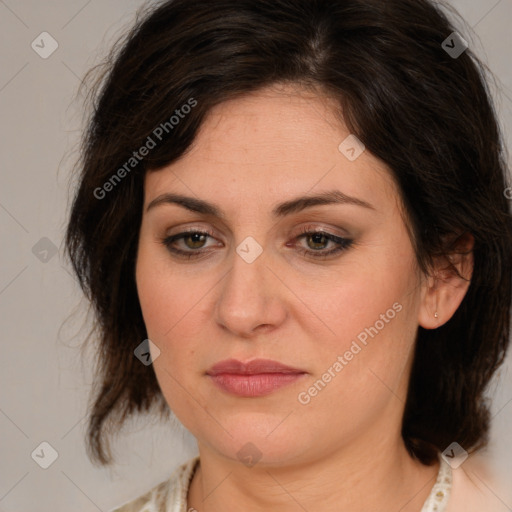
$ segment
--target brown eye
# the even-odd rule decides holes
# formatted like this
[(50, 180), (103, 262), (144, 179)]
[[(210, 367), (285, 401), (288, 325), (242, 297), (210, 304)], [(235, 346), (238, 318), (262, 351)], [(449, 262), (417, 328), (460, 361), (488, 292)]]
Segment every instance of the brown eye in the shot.
[[(185, 234), (182, 238), (185, 244), (189, 248), (194, 249), (198, 249), (202, 248), (208, 236), (208, 235), (201, 233), (195, 233)], [(190, 244), (187, 242), (190, 241)]]
[[(353, 244), (353, 240), (340, 237), (333, 234), (321, 231), (304, 231), (296, 240), (306, 239), (307, 248), (298, 245), (298, 249), (305, 255), (317, 258), (325, 258), (332, 256), (350, 248)], [(206, 244), (209, 238), (214, 238), (212, 233), (192, 230), (163, 238), (161, 242), (170, 252), (178, 257), (185, 257), (189, 259), (202, 256), (208, 252)], [(327, 250), (328, 245), (333, 244), (333, 248)], [(181, 247), (179, 246), (178, 242), (181, 242)]]
[[(354, 240), (340, 237), (333, 234), (322, 231), (313, 231), (307, 226), (296, 240), (306, 239), (307, 249), (299, 245), (298, 247), (304, 255), (311, 256), (317, 258), (326, 258), (337, 254), (350, 248), (354, 244)], [(328, 243), (332, 243), (334, 247), (327, 250)]]
[[(325, 249), (325, 247), (324, 247), (330, 240), (326, 237), (324, 233), (312, 233), (314, 234), (307, 235), (306, 238), (308, 245), (311, 249)], [(312, 241), (312, 243), (309, 242)]]
[[(172, 253), (180, 257), (192, 258), (203, 255), (208, 251), (205, 250), (200, 250), (206, 247), (205, 245), (209, 238), (213, 238), (213, 234), (209, 232), (205, 232), (194, 230), (184, 232), (161, 239), (161, 243)], [(181, 247), (177, 246), (178, 242), (182, 242)]]

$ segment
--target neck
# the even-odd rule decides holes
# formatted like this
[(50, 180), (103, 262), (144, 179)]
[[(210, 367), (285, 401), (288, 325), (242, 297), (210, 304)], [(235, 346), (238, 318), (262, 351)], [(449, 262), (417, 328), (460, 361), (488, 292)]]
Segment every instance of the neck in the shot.
[(259, 463), (250, 468), (237, 461), (224, 457), (199, 443), (200, 465), (190, 485), (187, 511), (191, 508), (201, 512), (238, 512), (243, 509), (257, 512), (295, 512), (301, 509), (316, 512), (339, 511), (362, 512), (386, 510), (396, 510), (402, 512), (419, 512), (434, 483), (439, 466), (425, 466), (409, 456), (399, 434), (394, 440), (372, 436), (373, 442), (364, 439), (299, 462), (295, 461), (278, 466)]

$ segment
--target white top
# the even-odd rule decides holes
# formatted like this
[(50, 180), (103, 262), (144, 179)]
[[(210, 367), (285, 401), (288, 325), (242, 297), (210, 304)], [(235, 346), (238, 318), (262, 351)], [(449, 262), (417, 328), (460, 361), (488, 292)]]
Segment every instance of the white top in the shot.
[[(187, 498), (189, 486), (199, 461), (199, 456), (191, 459), (176, 469), (169, 479), (161, 483), (142, 496), (110, 512), (187, 512)], [(436, 481), (427, 499), (420, 512), (445, 512), (450, 495), (452, 486), (452, 469), (441, 457), (440, 467)]]

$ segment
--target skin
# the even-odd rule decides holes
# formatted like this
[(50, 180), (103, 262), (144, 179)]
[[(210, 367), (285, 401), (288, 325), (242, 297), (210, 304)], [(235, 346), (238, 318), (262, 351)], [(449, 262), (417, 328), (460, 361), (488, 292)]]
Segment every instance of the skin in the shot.
[[(149, 337), (162, 352), (154, 361), (156, 376), (170, 408), (197, 439), (201, 463), (192, 480), (187, 506), (206, 512), (245, 510), (258, 511), (419, 511), (435, 480), (439, 464), (427, 467), (409, 457), (399, 433), (418, 324), (430, 330), (448, 321), (461, 302), (470, 283), (441, 270), (437, 279), (420, 274), (404, 220), (400, 195), (387, 166), (367, 151), (351, 162), (337, 148), (350, 133), (336, 115), (333, 100), (290, 85), (274, 86), (216, 106), (203, 124), (190, 151), (177, 162), (145, 176), (144, 209), (136, 266), (137, 289)], [(205, 372), (215, 363), (230, 358), (246, 361), (257, 358), (273, 359), (308, 372), (303, 378), (262, 398), (244, 398), (230, 395), (214, 386)], [(381, 318), (397, 302), (403, 307), (306, 406), (298, 402), (298, 394), (309, 389), (348, 350), (358, 334)], [(279, 218), (270, 215), (275, 204), (298, 197), (336, 189), (372, 204), (373, 209), (350, 204), (319, 205)], [(165, 192), (180, 194), (214, 203), (224, 212), (225, 219), (193, 212), (175, 204), (161, 204), (146, 211), (148, 204)], [(299, 248), (325, 253), (337, 244), (300, 235), (304, 226), (354, 240), (354, 246), (325, 259), (304, 255)], [(203, 256), (190, 260), (173, 255), (160, 239), (183, 232), (185, 228), (213, 230), (214, 237), (198, 242), (190, 238), (177, 241), (173, 245), (188, 252), (203, 251)], [(250, 235), (264, 249), (260, 256), (249, 264), (235, 250)], [(236, 453), (250, 441), (263, 455), (254, 467), (245, 466)], [(457, 268), (471, 268), (471, 254), (463, 260), (452, 259)]]

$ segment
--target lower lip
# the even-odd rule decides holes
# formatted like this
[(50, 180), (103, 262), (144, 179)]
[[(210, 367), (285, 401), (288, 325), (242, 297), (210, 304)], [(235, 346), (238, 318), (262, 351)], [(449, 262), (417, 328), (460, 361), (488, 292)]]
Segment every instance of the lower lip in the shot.
[(267, 395), (287, 385), (297, 381), (305, 375), (304, 373), (273, 373), (248, 375), (236, 374), (229, 374), (228, 373), (215, 375), (210, 377), (217, 386), (228, 393), (243, 397), (258, 397)]

